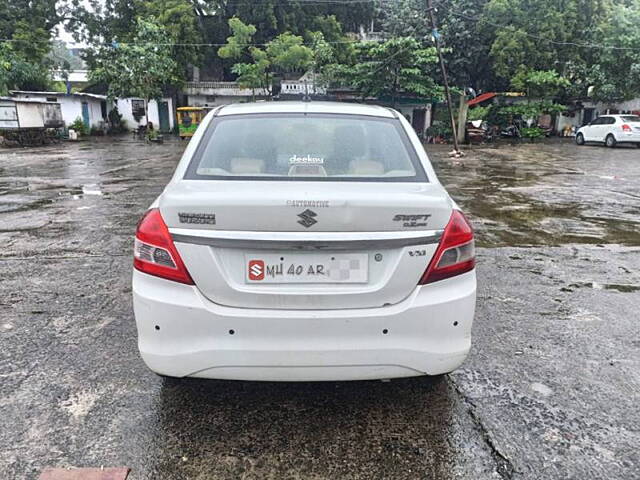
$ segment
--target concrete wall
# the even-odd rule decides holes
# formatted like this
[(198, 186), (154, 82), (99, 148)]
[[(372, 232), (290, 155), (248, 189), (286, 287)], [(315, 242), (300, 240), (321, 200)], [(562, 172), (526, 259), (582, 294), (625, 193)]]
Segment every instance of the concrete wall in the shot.
[(572, 126), (578, 128), (585, 124), (584, 117), (584, 109), (590, 109), (594, 109), (592, 120), (601, 115), (605, 115), (610, 113), (614, 110), (623, 113), (640, 112), (640, 98), (618, 103), (598, 102), (583, 102), (583, 109), (576, 111), (573, 117), (560, 114), (557, 118), (556, 125), (556, 132), (561, 133), (566, 126)]
[(64, 123), (67, 127), (74, 122), (78, 117), (82, 119), (82, 103), (87, 101), (89, 108), (89, 118), (91, 127), (99, 127), (102, 120), (101, 99), (92, 97), (76, 95), (68, 95), (62, 94), (56, 95), (52, 93), (43, 94), (25, 93), (19, 93), (14, 95), (15, 98), (25, 98), (36, 99), (44, 101), (48, 98), (55, 98), (57, 102), (61, 105), (61, 110)]
[(430, 104), (425, 105), (423, 104), (411, 104), (407, 105), (402, 105), (397, 107), (396, 110), (402, 114), (409, 122), (409, 123), (413, 124), (414, 109), (425, 110), (425, 118), (424, 129), (420, 132), (415, 132), (424, 136), (426, 129), (431, 126), (432, 118), (432, 110)]
[(82, 113), (82, 103), (87, 102), (89, 109), (89, 122), (91, 127), (98, 127), (103, 120), (100, 100), (87, 97), (60, 96), (56, 99), (61, 105), (62, 114), (65, 124), (68, 126), (74, 122), (78, 118), (83, 118)]
[[(128, 130), (135, 130), (140, 125), (146, 125), (146, 119), (143, 115), (139, 122), (134, 118), (132, 110), (132, 104), (131, 100), (138, 100), (134, 98), (126, 98), (122, 99), (117, 99), (115, 104), (126, 123)], [(158, 129), (160, 124), (159, 120), (158, 105), (156, 100), (150, 100), (147, 108), (149, 120), (153, 124), (154, 128)], [(167, 97), (160, 100), (168, 102), (169, 116), (169, 121), (170, 129), (174, 129), (175, 111), (172, 99)]]
[(640, 98), (618, 103), (590, 102), (584, 102), (584, 108), (595, 108), (594, 117), (601, 115), (609, 113), (613, 109), (617, 110), (622, 113), (636, 112), (640, 111)]
[(44, 120), (42, 108), (42, 104), (38, 103), (16, 102), (17, 114), (18, 112), (19, 126), (22, 128), (44, 128)]
[(584, 115), (582, 110), (580, 110), (575, 112), (573, 116), (569, 116), (564, 114), (558, 114), (556, 118), (555, 131), (558, 135), (561, 135), (564, 129), (568, 126), (575, 127), (576, 129), (582, 126), (583, 122), (582, 120)]
[[(212, 96), (202, 95), (188, 95), (187, 99), (188, 103), (188, 106), (204, 106), (213, 107), (236, 103), (243, 103), (252, 102), (253, 100), (251, 95), (247, 96), (237, 95), (232, 96), (216, 95), (211, 99)], [(256, 101), (264, 97), (256, 96)]]

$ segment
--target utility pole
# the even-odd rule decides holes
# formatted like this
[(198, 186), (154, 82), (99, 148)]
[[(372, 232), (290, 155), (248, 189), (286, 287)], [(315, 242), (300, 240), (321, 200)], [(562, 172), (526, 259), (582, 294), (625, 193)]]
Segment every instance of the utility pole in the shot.
[(429, 14), (432, 28), (432, 36), (433, 36), (437, 52), (439, 58), (440, 66), (443, 78), (444, 87), (447, 100), (447, 105), (449, 113), (454, 146), (453, 156), (458, 157), (462, 156), (462, 153), (459, 148), (458, 140), (454, 116), (452, 106), (452, 102), (449, 87), (447, 74), (440, 46), (439, 38), (432, 0), (427, 0), (428, 9), (427, 10)]

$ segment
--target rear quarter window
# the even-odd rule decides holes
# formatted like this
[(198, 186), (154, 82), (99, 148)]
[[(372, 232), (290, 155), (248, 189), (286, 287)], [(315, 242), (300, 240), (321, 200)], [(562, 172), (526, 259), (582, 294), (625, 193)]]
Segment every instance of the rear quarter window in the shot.
[(184, 179), (316, 181), (357, 181), (410, 182), (427, 181), (427, 176), (407, 135), (398, 119), (355, 115), (297, 114), (247, 114), (223, 116), (213, 119), (201, 141), (187, 169)]

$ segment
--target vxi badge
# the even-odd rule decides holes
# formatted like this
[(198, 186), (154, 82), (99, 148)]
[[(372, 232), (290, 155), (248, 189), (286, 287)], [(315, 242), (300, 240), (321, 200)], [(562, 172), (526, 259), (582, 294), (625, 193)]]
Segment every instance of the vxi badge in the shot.
[(297, 223), (298, 223), (306, 228), (310, 227), (317, 223), (314, 217), (318, 215), (310, 209), (307, 209), (301, 213), (297, 215), (300, 219)]
[(402, 226), (408, 228), (423, 227), (427, 227), (427, 222), (431, 215), (429, 214), (396, 214), (393, 219), (393, 221), (398, 222), (402, 222)]

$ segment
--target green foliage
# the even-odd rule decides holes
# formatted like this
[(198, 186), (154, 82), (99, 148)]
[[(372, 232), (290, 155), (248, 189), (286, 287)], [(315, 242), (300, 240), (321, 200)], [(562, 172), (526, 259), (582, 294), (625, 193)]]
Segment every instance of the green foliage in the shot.
[[(522, 66), (529, 70), (546, 70), (554, 67), (560, 69), (559, 74), (564, 75), (563, 67), (568, 61), (589, 62), (590, 49), (579, 49), (571, 47), (570, 43), (588, 43), (592, 39), (596, 41), (593, 35), (598, 24), (606, 18), (607, 9), (605, 5), (609, 0), (580, 0), (572, 2), (550, 2), (546, 0), (490, 0), (486, 5), (482, 16), (481, 27), (483, 31), (489, 38), (493, 37), (491, 48), (491, 55), (495, 73), (506, 80), (512, 78)], [(496, 25), (509, 26), (506, 28), (496, 28)]]
[(549, 102), (532, 102), (528, 103), (523, 103), (499, 107), (499, 114), (503, 116), (519, 116), (525, 119), (537, 119), (542, 114), (556, 114), (566, 110), (566, 106), (560, 104)]
[(570, 82), (566, 79), (562, 77), (554, 70), (531, 70), (521, 67), (516, 74), (511, 80), (511, 86), (517, 90), (525, 92), (529, 97), (538, 98), (547, 98), (554, 97), (562, 88), (566, 88), (570, 86)]
[(599, 41), (605, 44), (624, 47), (629, 50), (598, 50), (595, 54), (595, 58), (598, 68), (589, 71), (591, 83), (594, 87), (593, 95), (595, 99), (606, 101), (627, 100), (640, 95), (640, 2), (636, 1), (625, 4), (613, 5), (610, 10), (608, 21), (601, 24), (598, 29), (598, 35)]
[(77, 117), (72, 124), (69, 125), (69, 129), (72, 129), (77, 132), (79, 136), (85, 136), (89, 134), (89, 130), (85, 124), (84, 123), (82, 118), (81, 117)]
[[(595, 100), (612, 101), (632, 98), (640, 94), (640, 3), (636, 0), (584, 0), (553, 2), (546, 0), (445, 0), (440, 2), (436, 14), (440, 28), (441, 43), (450, 50), (445, 56), (452, 83), (460, 87), (472, 86), (480, 91), (503, 91), (510, 87), (511, 81), (525, 72), (552, 70), (569, 82), (544, 89), (542, 97), (584, 97), (591, 86)], [(384, 5), (381, 23), (385, 34), (389, 36), (409, 35), (421, 41), (431, 36), (423, 0), (397, 0)], [(629, 50), (611, 49), (606, 46), (624, 47)]]
[(12, 40), (8, 42), (0, 42), (0, 94), (5, 94), (12, 89), (44, 90), (48, 88), (50, 80), (48, 71), (50, 66), (46, 56), (50, 48), (50, 38), (53, 29), (60, 20), (53, 1), (49, 0), (0, 0), (0, 38)]
[(468, 121), (485, 120), (489, 114), (491, 106), (483, 107), (479, 106), (475, 106), (475, 107), (468, 109), (467, 120)]
[(428, 128), (426, 132), (428, 136), (435, 137), (442, 137), (446, 139), (452, 137), (452, 130), (450, 124), (446, 122), (440, 121), (434, 121), (434, 123)]
[(15, 89), (34, 90), (45, 90), (49, 85), (49, 73), (45, 66), (41, 63), (30, 62), (20, 54), (16, 52), (10, 42), (0, 43), (0, 94), (5, 95), (11, 90)]
[[(340, 64), (347, 64), (353, 62), (355, 55), (355, 41), (344, 34), (342, 25), (334, 15), (318, 16), (313, 19), (311, 29), (305, 31), (305, 38), (314, 52), (316, 62), (320, 61), (323, 64), (335, 63)], [(323, 46), (319, 45), (324, 42)]]
[(246, 88), (256, 89), (260, 88), (271, 92), (274, 74), (301, 71), (305, 71), (313, 65), (316, 52), (326, 58), (326, 48), (328, 46), (318, 34), (314, 37), (317, 42), (315, 50), (305, 45), (302, 37), (286, 32), (279, 35), (261, 48), (250, 45), (257, 29), (252, 25), (247, 25), (239, 19), (234, 17), (229, 20), (229, 26), (233, 33), (227, 40), (226, 44), (218, 50), (218, 55), (222, 58), (229, 59), (250, 58), (251, 62), (238, 62), (233, 65), (232, 70), (237, 76), (237, 83)]
[(127, 130), (126, 120), (124, 120), (116, 107), (109, 111), (108, 115), (109, 127), (109, 133), (113, 133), (117, 134), (126, 132)]
[(266, 56), (277, 71), (281, 73), (307, 70), (312, 64), (314, 53), (312, 49), (304, 45), (304, 40), (302, 37), (285, 32), (266, 44)]
[(423, 48), (418, 41), (410, 37), (391, 38), (383, 43), (373, 42), (366, 42), (356, 45), (356, 62), (352, 65), (344, 65), (337, 68), (336, 77), (338, 82), (350, 86), (359, 92), (363, 98), (370, 96), (390, 96), (395, 101), (400, 93), (408, 94), (428, 98), (434, 97), (441, 98), (441, 89), (433, 80), (433, 65), (437, 63), (436, 51), (434, 47)]
[(525, 127), (520, 130), (522, 137), (532, 140), (545, 137), (545, 131), (539, 127), (533, 126), (535, 127)]
[[(202, 29), (193, 3), (189, 0), (68, 0), (68, 7), (65, 11), (67, 28), (72, 31), (75, 39), (93, 45), (109, 45), (115, 42), (122, 44), (135, 43), (135, 39), (140, 36), (139, 20), (150, 22), (162, 27), (163, 33), (162, 42), (169, 51), (172, 59), (178, 66), (172, 73), (178, 76), (181, 81), (186, 80), (187, 68), (190, 64), (199, 64), (204, 52), (200, 47), (165, 44), (198, 44), (203, 43)], [(97, 58), (104, 53), (102, 49), (89, 49), (84, 52), (84, 57), (90, 69), (94, 69), (101, 60)]]
[[(143, 10), (142, 17), (152, 19), (162, 26), (167, 35), (164, 40), (179, 44), (196, 44), (203, 43), (203, 37), (192, 2), (188, 0), (151, 0), (143, 3)], [(197, 64), (201, 62), (203, 51), (198, 47), (176, 45), (171, 48), (171, 56), (179, 65), (179, 73), (185, 76), (188, 65)]]
[(172, 57), (171, 47), (166, 45), (166, 30), (158, 24), (147, 20), (139, 19), (137, 23), (137, 32), (131, 43), (124, 43), (106, 47), (101, 47), (95, 58), (95, 67), (90, 73), (90, 79), (95, 82), (101, 82), (108, 85), (108, 94), (109, 98), (126, 97), (138, 97), (148, 100), (161, 98), (163, 86), (179, 83), (178, 64)]
[(218, 54), (221, 58), (230, 59), (237, 59), (246, 51), (251, 43), (256, 32), (257, 31), (255, 26), (246, 24), (236, 17), (232, 17), (228, 22), (232, 34), (227, 39), (227, 44), (218, 49)]

